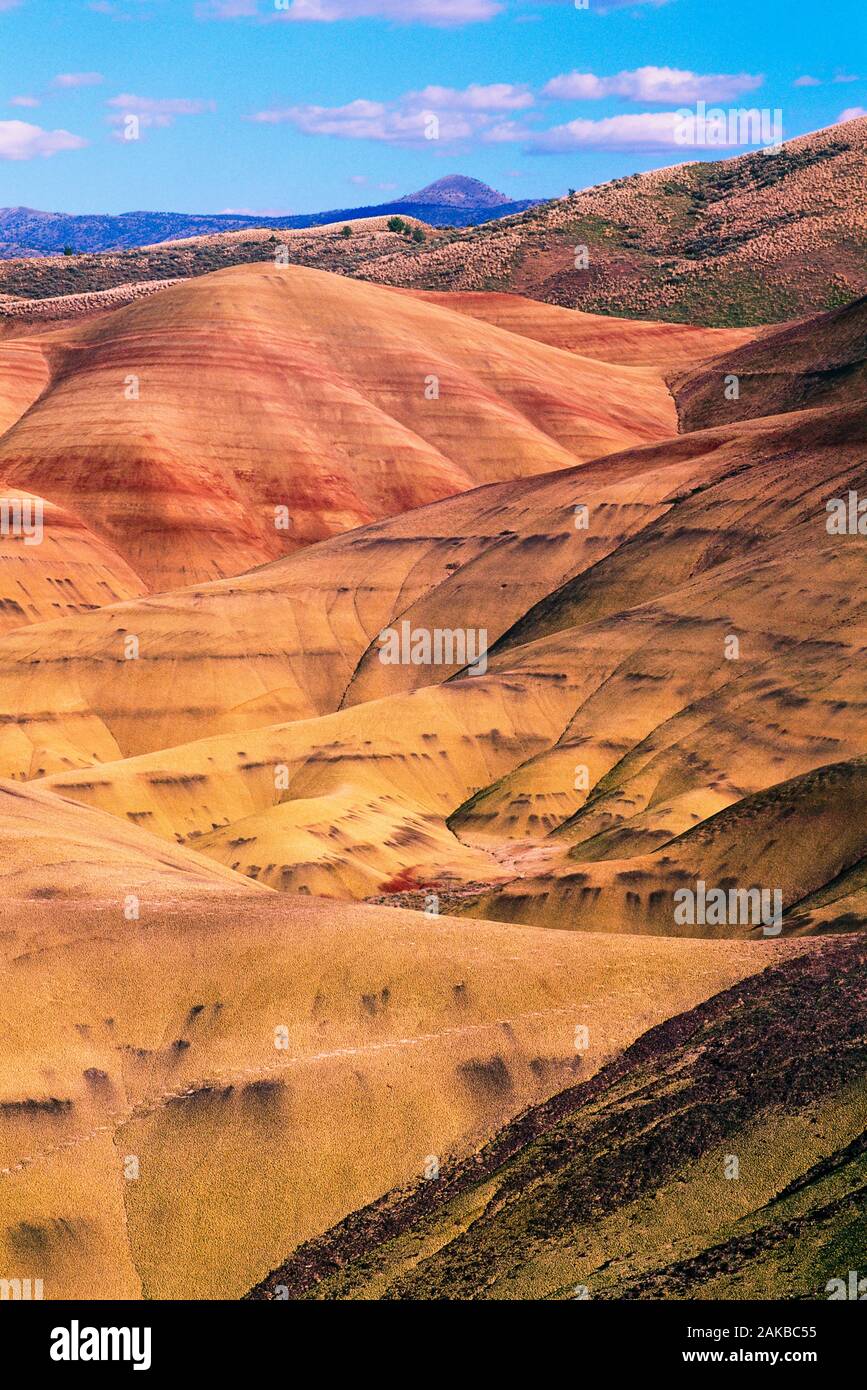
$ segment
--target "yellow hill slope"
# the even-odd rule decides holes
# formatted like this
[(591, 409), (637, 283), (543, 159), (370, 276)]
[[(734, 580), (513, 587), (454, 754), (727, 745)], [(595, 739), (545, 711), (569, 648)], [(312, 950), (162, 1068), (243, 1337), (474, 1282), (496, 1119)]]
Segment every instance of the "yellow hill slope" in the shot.
[[(768, 943), (641, 942), (428, 918), (399, 910), (350, 907), (260, 891), (256, 901), (186, 903), (127, 922), (109, 909), (64, 907), (62, 925), (55, 904), (7, 905), (4, 923), (0, 1024), (7, 1039), (0, 1064), (0, 1204), (0, 1258), (6, 1271), (43, 1277), (45, 1297), (237, 1298), (299, 1242), (450, 1153), (465, 1153), (518, 1111), (594, 1070), (645, 1029), (768, 963)], [(588, 1028), (587, 1047), (576, 1048), (577, 1025)]]

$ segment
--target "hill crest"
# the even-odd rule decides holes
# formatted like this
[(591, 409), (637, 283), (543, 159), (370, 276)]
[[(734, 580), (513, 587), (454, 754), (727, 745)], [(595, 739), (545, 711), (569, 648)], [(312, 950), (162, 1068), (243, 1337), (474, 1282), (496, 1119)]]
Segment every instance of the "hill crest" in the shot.
[(413, 193), (404, 195), (402, 202), (465, 208), (494, 208), (509, 204), (510, 200), (502, 193), (477, 179), (458, 174), (443, 177)]

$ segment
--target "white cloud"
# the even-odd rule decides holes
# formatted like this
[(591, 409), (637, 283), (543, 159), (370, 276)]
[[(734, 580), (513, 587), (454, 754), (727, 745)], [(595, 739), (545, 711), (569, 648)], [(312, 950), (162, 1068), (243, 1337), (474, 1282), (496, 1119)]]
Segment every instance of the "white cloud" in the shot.
[[(280, 9), (276, 8), (277, 0), (197, 0), (195, 15), (202, 20), (232, 20), (250, 18), (272, 21), (332, 23), (346, 20), (379, 19), (402, 24), (417, 23), (440, 27), (451, 27), (489, 20), (509, 9), (509, 0), (280, 0)], [(591, 0), (591, 7), (597, 15), (624, 9), (636, 9), (646, 6), (657, 8), (667, 4), (672, 0)], [(514, 18), (523, 21), (538, 19), (539, 15), (518, 12)], [(575, 0), (559, 0), (564, 4), (573, 4)]]
[(358, 99), (337, 107), (302, 105), (260, 111), (252, 117), (254, 121), (267, 124), (290, 123), (304, 133), (409, 145), (476, 138), (487, 144), (525, 138), (528, 132), (513, 122), (500, 120), (503, 114), (526, 109), (534, 102), (528, 88), (507, 84), (471, 85), (464, 89), (432, 87), (406, 94), (397, 101), (389, 103)]
[(172, 125), (177, 117), (202, 114), (216, 109), (216, 102), (185, 98), (157, 99), (143, 97), (132, 94), (122, 94), (107, 101), (106, 105), (116, 110), (118, 114), (109, 117), (110, 123), (117, 127), (123, 126), (126, 117), (133, 115), (137, 117), (142, 128), (154, 127), (164, 128)]
[(473, 84), (462, 90), (431, 85), (416, 93), (410, 93), (405, 101), (437, 112), (448, 110), (505, 112), (525, 109), (533, 105), (533, 96), (527, 86), (502, 83), (485, 85)]
[(86, 140), (63, 129), (48, 131), (24, 121), (0, 121), (0, 159), (20, 161), (49, 156), (64, 151), (82, 148), (87, 144)]
[[(336, 136), (348, 139), (365, 139), (388, 143), (405, 144), (418, 143), (425, 139), (426, 117), (421, 110), (408, 110), (359, 98), (340, 107), (305, 105), (259, 112), (253, 119), (262, 123), (289, 122), (305, 134)], [(463, 113), (447, 113), (440, 122), (438, 139), (451, 139), (465, 138), (473, 133), (474, 126)]]
[(837, 74), (833, 79), (834, 83), (841, 83), (845, 84), (857, 82), (860, 80), (859, 75), (848, 74)]
[(333, 23), (343, 20), (368, 19), (382, 19), (404, 24), (423, 23), (440, 27), (456, 26), (491, 19), (505, 8), (500, 0), (288, 0), (276, 11), (272, 0), (260, 5), (257, 0), (200, 0), (195, 13), (199, 18), (224, 20), (257, 17), (295, 22)]
[(797, 88), (816, 87), (822, 85), (820, 79), (810, 75), (806, 74), (798, 77), (792, 85)]
[(20, 95), (12, 98), (9, 103), (10, 105), (21, 108), (38, 108), (41, 104), (39, 99), (30, 95)]
[(286, 17), (290, 20), (312, 22), (333, 22), (346, 19), (375, 18), (389, 19), (401, 23), (425, 23), (437, 26), (447, 27), (488, 20), (501, 12), (503, 6), (495, 0), (293, 0)]
[(578, 119), (534, 136), (529, 146), (529, 153), (560, 153), (580, 149), (608, 149), (654, 151), (676, 148), (686, 151), (691, 147), (737, 148), (743, 141), (725, 136), (717, 139), (712, 131), (701, 140), (689, 140), (682, 113), (673, 112), (626, 114), (595, 120)]
[(575, 71), (552, 78), (543, 89), (543, 95), (556, 99), (573, 100), (593, 100), (614, 96), (634, 101), (690, 104), (699, 101), (726, 101), (762, 86), (764, 78), (758, 74), (698, 74), (688, 70), (648, 65), (606, 77)]
[[(668, 4), (671, 0), (595, 0), (594, 8), (601, 13), (627, 8), (637, 8), (642, 5), (648, 4), (656, 8)], [(594, 5), (594, 0), (590, 2)]]
[(205, 19), (232, 19), (256, 16), (259, 11), (258, 0), (204, 0), (196, 8), (197, 17)]
[(7, 11), (17, 7), (24, 1), (22, 0), (0, 0), (0, 12)]
[(562, 74), (549, 80), (542, 90), (542, 94), (553, 99), (574, 100), (591, 100), (605, 95), (605, 80), (591, 73), (581, 73), (574, 71), (568, 74)]
[(104, 81), (104, 77), (99, 72), (75, 72), (59, 74), (53, 79), (52, 86), (62, 89), (76, 89), (84, 87), (99, 85)]
[(138, 20), (146, 20), (151, 18), (151, 13), (147, 7), (151, 4), (151, 0), (125, 0), (126, 5), (142, 7), (133, 9), (126, 8), (123, 4), (115, 3), (111, 0), (89, 0), (88, 9), (95, 13), (104, 15), (114, 21), (123, 22), (130, 22)]
[(867, 109), (863, 106), (853, 106), (843, 110), (838, 117), (836, 123), (841, 123), (865, 117), (867, 117)]
[(484, 143), (514, 143), (527, 138), (531, 133), (527, 128), (514, 121), (501, 121), (484, 129), (480, 137)]

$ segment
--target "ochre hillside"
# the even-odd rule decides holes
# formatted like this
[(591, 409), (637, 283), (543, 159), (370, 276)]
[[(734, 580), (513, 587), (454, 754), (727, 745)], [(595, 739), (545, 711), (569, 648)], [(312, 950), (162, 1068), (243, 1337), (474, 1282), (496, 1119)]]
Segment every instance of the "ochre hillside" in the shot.
[[(293, 1247), (450, 1154), (466, 1154), (515, 1113), (595, 1071), (648, 1027), (764, 966), (767, 951), (754, 943), (620, 942), (432, 918), (416, 913), (290, 898), (249, 885), (239, 896), (225, 872), (206, 862), (198, 896), (183, 856), (152, 842), (167, 863), (160, 885), (142, 883), (143, 860), (122, 846), (148, 842), (147, 833), (122, 827), (104, 837), (101, 817), (74, 807), (73, 814), (103, 866), (91, 865), (94, 899), (52, 901), (44, 871), (39, 897), (4, 897), (0, 1021), (5, 1041), (0, 1061), (0, 1259), (10, 1274), (38, 1268), (46, 1298), (237, 1298)], [(23, 815), (0, 792), (0, 845), (24, 830), (40, 799), (30, 796)], [(60, 854), (68, 850), (68, 814), (54, 797), (42, 810), (63, 825)], [(139, 918), (124, 916), (124, 899), (137, 887), (142, 894)], [(57, 856), (53, 884), (64, 895), (67, 875)], [(589, 1029), (589, 1046), (576, 1050), (578, 1024)], [(177, 876), (182, 881), (174, 905), (165, 894)], [(215, 897), (220, 877), (230, 891)]]
[(235, 573), (327, 536), (485, 483), (551, 471), (633, 444), (663, 437), (675, 428), (674, 407), (659, 369), (583, 359), (402, 294), (304, 268), (255, 265), (187, 282), (82, 324), (59, 327), (38, 338), (53, 374), (36, 405), (0, 439), (0, 483), (27, 489), (86, 516), (88, 523), (153, 590)]
[(820, 1301), (857, 1263), (863, 1240), (862, 1212), (867, 1193), (865, 1060), (864, 941), (846, 937), (763, 972), (651, 1031), (596, 1077), (521, 1115), (470, 1159), (443, 1169), (440, 1178), (395, 1191), (294, 1253), (250, 1293), (253, 1299), (279, 1298), (424, 1300), (773, 1299)]
[[(804, 322), (794, 295), (773, 330), (609, 319), (508, 294), (419, 292), (263, 261), (165, 287), (136, 287), (28, 316), (0, 317), (0, 737), (0, 1272), (43, 1279), (46, 1298), (238, 1298), (251, 1289), (333, 1297), (611, 1296), (811, 1296), (824, 1269), (857, 1267), (851, 1215), (863, 1198), (863, 932), (867, 924), (867, 613), (861, 500), (867, 498), (863, 307), (856, 302)], [(768, 213), (759, 173), (801, 198), (825, 267), (837, 213), (819, 208), (818, 165), (838, 203), (855, 159), (822, 136), (779, 153), (710, 167), (690, 262), (716, 234), (734, 286), (757, 245), (734, 227)], [(788, 286), (785, 235), (807, 229), (793, 219), (761, 233)], [(658, 204), (639, 222), (631, 193), (617, 213), (655, 237)], [(726, 1183), (722, 1163), (739, 1153), (743, 1183)], [(856, 276), (843, 252), (833, 296)], [(705, 889), (723, 895), (724, 916), (708, 916)]]
[(681, 430), (689, 431), (736, 419), (745, 419), (828, 405), (840, 405), (863, 400), (867, 394), (867, 299), (863, 297), (825, 315), (771, 331), (732, 352), (730, 343), (719, 358), (675, 373), (670, 383), (677, 403)]
[[(614, 930), (673, 930), (670, 894), (685, 873), (770, 873), (788, 911), (853, 866), (862, 850), (843, 830), (861, 825), (852, 784), (839, 794), (827, 852), (813, 835), (787, 866), (760, 854), (753, 827), (729, 864), (705, 850), (680, 862), (663, 849), (668, 841), (754, 793), (867, 752), (858, 688), (865, 642), (860, 537), (828, 533), (826, 499), (864, 485), (862, 412), (852, 409), (801, 412), (704, 432), (544, 478), (500, 485), (326, 544), (235, 581), (85, 615), (12, 633), (0, 645), (0, 686), (7, 711), (2, 744), (6, 773), (33, 777), (48, 772), (56, 789), (195, 848), (274, 887), (360, 897), (443, 882), (501, 882), (483, 910), (492, 915), (592, 930), (599, 921)], [(423, 629), (459, 627), (470, 613), (492, 643), (486, 673), (445, 680), (459, 669), (382, 664), (378, 633), (395, 622)], [(382, 576), (357, 610), (339, 594), (364, 563)], [(586, 532), (575, 529), (576, 478), (594, 521)], [(780, 460), (787, 459), (791, 502), (780, 506)], [(799, 602), (806, 565), (816, 581), (810, 605)], [(135, 631), (141, 657), (125, 661), (122, 643)], [(261, 633), (256, 661), (244, 661), (255, 633)], [(184, 729), (186, 742), (167, 748), (171, 731)], [(527, 580), (503, 587), (510, 572)]]
[[(671, 893), (685, 873), (770, 875), (798, 929), (857, 917), (859, 845), (844, 828), (859, 825), (855, 779), (845, 780), (826, 845), (808, 837), (787, 865), (756, 845), (749, 818), (726, 859), (692, 838), (685, 859), (664, 848), (703, 822), (764, 792), (787, 801), (783, 784), (867, 753), (858, 688), (864, 658), (863, 537), (829, 529), (828, 503), (867, 488), (863, 407), (853, 403), (743, 420), (733, 400), (733, 421), (545, 475), (491, 485), (313, 546), (247, 575), (12, 631), (0, 643), (0, 766), (7, 777), (50, 779), (50, 786), (280, 890), (370, 898), (429, 889), (492, 891), (477, 910), (493, 916), (587, 929), (672, 931)], [(441, 665), (384, 662), (381, 633), (408, 630), (486, 633), (486, 671), (470, 675), (456, 652)], [(845, 315), (817, 323), (817, 360), (858, 361)], [(814, 783), (786, 815), (818, 814)], [(790, 370), (810, 372), (800, 334)], [(785, 372), (785, 337), (775, 365)], [(804, 916), (806, 895), (819, 915)]]

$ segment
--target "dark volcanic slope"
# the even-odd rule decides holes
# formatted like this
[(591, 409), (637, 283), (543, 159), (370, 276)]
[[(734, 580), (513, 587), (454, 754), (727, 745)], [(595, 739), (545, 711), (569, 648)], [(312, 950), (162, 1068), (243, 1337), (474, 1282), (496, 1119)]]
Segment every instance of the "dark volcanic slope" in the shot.
[(400, 201), (405, 204), (435, 205), (439, 207), (482, 209), (502, 209), (512, 206), (509, 199), (502, 193), (476, 179), (460, 175), (448, 175), (429, 184), (416, 192), (404, 195)]
[(443, 1168), (440, 1178), (389, 1195), (303, 1247), (247, 1296), (256, 1299), (289, 1297), (425, 1299), (608, 1298), (822, 1298), (828, 1281), (863, 1267), (867, 1229), (867, 941), (851, 936), (835, 939), (770, 969), (650, 1031), (592, 1080), (524, 1113), (470, 1160)]
[[(691, 431), (734, 421), (822, 406), (849, 404), (867, 396), (867, 296), (820, 316), (785, 327), (688, 372), (679, 374), (671, 380), (682, 431)], [(725, 389), (732, 376), (737, 376), (737, 398)]]

